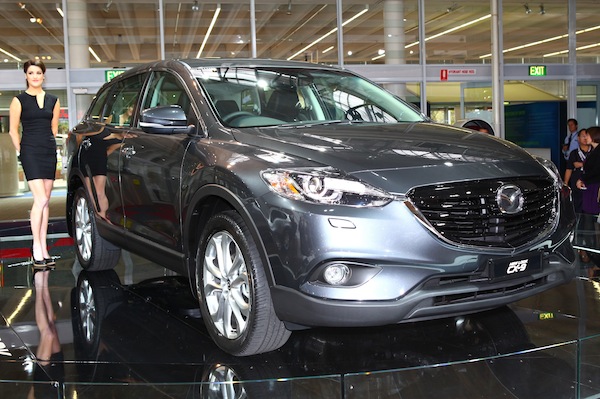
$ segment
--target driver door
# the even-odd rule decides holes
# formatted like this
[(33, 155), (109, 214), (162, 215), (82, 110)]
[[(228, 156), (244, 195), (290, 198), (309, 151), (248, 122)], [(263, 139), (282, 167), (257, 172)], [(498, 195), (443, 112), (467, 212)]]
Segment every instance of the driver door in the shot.
[[(165, 134), (151, 133), (144, 131), (137, 120), (129, 134), (124, 137), (121, 152), (121, 180), (126, 228), (138, 237), (159, 245), (165, 250), (182, 251), (181, 232), (180, 176), (181, 166), (190, 138), (187, 134)], [(196, 119), (190, 108), (190, 97), (181, 81), (173, 73), (154, 71), (147, 90), (141, 105), (140, 110), (167, 105), (181, 105), (192, 125)]]

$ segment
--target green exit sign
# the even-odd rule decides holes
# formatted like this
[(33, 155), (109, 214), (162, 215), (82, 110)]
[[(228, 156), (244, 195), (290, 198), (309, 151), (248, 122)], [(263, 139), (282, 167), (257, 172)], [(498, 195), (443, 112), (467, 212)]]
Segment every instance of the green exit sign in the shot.
[(531, 65), (533, 66), (529, 66), (529, 76), (546, 76), (546, 66), (544, 65)]
[(111, 80), (117, 76), (125, 72), (125, 70), (123, 69), (113, 69), (109, 70), (106, 70), (105, 73), (105, 82), (107, 82)]

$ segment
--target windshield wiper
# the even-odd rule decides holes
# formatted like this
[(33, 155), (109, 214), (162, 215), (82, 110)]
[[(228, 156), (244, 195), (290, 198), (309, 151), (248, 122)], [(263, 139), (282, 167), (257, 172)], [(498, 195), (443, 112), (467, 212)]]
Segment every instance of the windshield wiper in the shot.
[(367, 123), (370, 121), (358, 120), (327, 120), (323, 121), (311, 121), (301, 122), (295, 125), (296, 126), (301, 126), (305, 127), (316, 126), (330, 125), (337, 124), (349, 124), (347, 125), (362, 123)]

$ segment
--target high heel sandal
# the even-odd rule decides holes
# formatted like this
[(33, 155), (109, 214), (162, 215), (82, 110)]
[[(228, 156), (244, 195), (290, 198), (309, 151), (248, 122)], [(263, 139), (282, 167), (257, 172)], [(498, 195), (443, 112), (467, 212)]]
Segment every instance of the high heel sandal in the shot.
[(44, 258), (45, 265), (47, 266), (49, 270), (53, 270), (55, 269), (56, 263), (53, 257), (49, 257), (51, 258)]
[(44, 270), (48, 269), (47, 268), (45, 260), (38, 261), (38, 260), (33, 259), (32, 262), (33, 269), (37, 271)]
[(31, 256), (32, 264), (34, 271), (42, 271), (47, 270), (47, 264), (46, 259), (40, 260), (36, 260), (34, 256), (33, 245), (31, 248)]

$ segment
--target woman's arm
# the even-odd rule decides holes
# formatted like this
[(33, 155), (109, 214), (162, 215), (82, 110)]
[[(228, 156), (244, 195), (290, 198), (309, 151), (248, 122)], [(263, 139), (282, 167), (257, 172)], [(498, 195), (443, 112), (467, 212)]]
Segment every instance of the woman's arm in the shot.
[(563, 180), (566, 185), (569, 185), (569, 183), (572, 173), (572, 169), (566, 169), (565, 172)]
[(17, 152), (20, 152), (20, 140), (19, 127), (22, 109), (20, 101), (15, 97), (14, 97), (10, 105), (9, 110), (9, 133), (11, 137), (14, 146)]
[(52, 134), (56, 137), (58, 133), (58, 125), (60, 113), (60, 103), (58, 98), (57, 100), (53, 110), (53, 116), (51, 124)]

